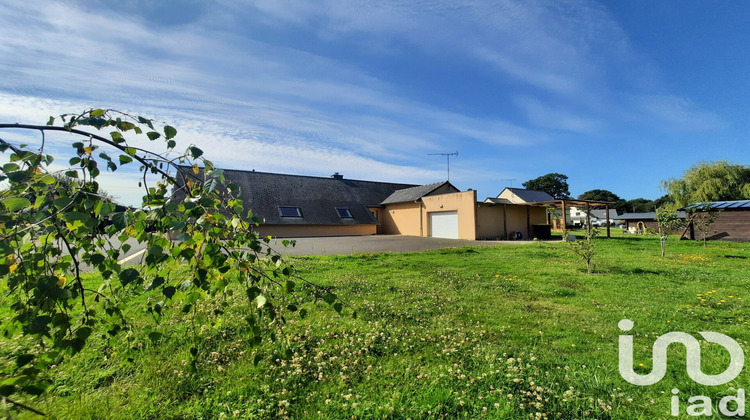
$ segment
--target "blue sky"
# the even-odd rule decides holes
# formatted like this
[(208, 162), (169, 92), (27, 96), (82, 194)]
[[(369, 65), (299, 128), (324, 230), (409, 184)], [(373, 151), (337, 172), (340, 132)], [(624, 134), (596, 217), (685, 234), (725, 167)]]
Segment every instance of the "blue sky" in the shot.
[[(177, 127), (180, 145), (197, 144), (220, 167), (323, 176), (338, 172), (349, 178), (427, 184), (446, 179), (445, 159), (430, 153), (460, 152), (451, 162), (451, 181), (461, 189), (475, 188), (480, 198), (497, 195), (504, 188), (553, 171), (568, 175), (572, 196), (594, 188), (608, 189), (626, 199), (660, 197), (659, 181), (678, 176), (699, 160), (726, 160), (747, 165), (750, 91), (750, 32), (746, 28), (750, 3), (679, 1), (564, 2), (342, 1), (124, 1), (105, 3), (0, 1), (0, 122), (44, 123), (49, 116), (94, 107), (108, 107), (154, 117)], [(104, 176), (104, 187), (127, 203), (136, 203), (133, 177)], [(69, 139), (60, 135), (49, 140), (58, 146)], [(20, 138), (18, 133), (0, 133), (6, 139)]]

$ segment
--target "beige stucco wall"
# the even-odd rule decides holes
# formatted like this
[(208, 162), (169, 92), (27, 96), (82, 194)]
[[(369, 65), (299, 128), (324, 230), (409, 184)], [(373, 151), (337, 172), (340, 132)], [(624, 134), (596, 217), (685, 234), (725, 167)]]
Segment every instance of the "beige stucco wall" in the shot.
[[(546, 209), (543, 207), (536, 207), (521, 205), (498, 205), (492, 206), (480, 204), (477, 210), (477, 239), (494, 239), (499, 238), (506, 239), (511, 232), (521, 232), (524, 239), (528, 239), (533, 231), (533, 224), (546, 224)], [(503, 213), (507, 210), (505, 224), (507, 228), (507, 233), (503, 229)], [(532, 225), (532, 232), (529, 232), (529, 225)]]
[(423, 236), (429, 236), (430, 229), (429, 222), (431, 212), (458, 211), (458, 235), (460, 239), (465, 239), (472, 240), (476, 239), (476, 191), (468, 191), (466, 192), (428, 196), (422, 198), (424, 209), (422, 213)]
[(513, 203), (522, 204), (526, 202), (510, 190), (505, 189), (496, 197), (499, 198), (505, 199)]
[(477, 209), (477, 239), (503, 239), (507, 236), (503, 229), (503, 212), (504, 210), (502, 205), (489, 206), (487, 205), (479, 205)]
[(262, 237), (269, 236), (281, 238), (288, 237), (309, 237), (332, 236), (352, 236), (373, 235), (377, 233), (376, 231), (377, 225), (371, 225), (263, 225), (254, 227), (254, 230), (259, 232)]
[(445, 194), (454, 193), (459, 192), (453, 186), (449, 184), (445, 184), (431, 192), (428, 196), (431, 196)]
[(397, 234), (417, 236), (422, 236), (422, 230), (420, 224), (420, 209), (421, 203), (417, 202), (409, 202), (407, 203), (396, 203), (387, 205), (385, 209), (380, 211), (381, 232), (384, 234)]
[(476, 236), (476, 215), (475, 211), (476, 197), (476, 191), (463, 192), (425, 196), (418, 202), (388, 204), (385, 209), (380, 212), (381, 232), (385, 234), (397, 234), (417, 236), (430, 236), (430, 212), (458, 211), (458, 222), (459, 238), (474, 240)]

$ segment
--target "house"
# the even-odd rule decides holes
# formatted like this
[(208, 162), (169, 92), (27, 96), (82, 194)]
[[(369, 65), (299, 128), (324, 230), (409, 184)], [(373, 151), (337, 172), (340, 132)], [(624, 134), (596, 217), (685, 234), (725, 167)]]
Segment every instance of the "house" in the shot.
[[(629, 233), (646, 233), (648, 229), (655, 230), (659, 229), (656, 220), (656, 212), (642, 212), (640, 213), (627, 213), (617, 216), (617, 220), (620, 220), (624, 222), (624, 229)], [(683, 211), (677, 211), (677, 218), (686, 218), (686, 213)]]
[[(478, 239), (527, 239), (534, 236), (534, 225), (546, 224), (546, 213), (544, 207), (533, 207), (524, 202), (522, 197), (518, 195), (508, 198), (489, 198), (482, 202), (477, 202), (476, 191), (470, 190), (462, 192), (446, 181), (439, 183), (405, 189), (396, 192), (381, 203), (382, 213), (382, 232), (386, 234), (397, 234), (473, 240)], [(533, 194), (524, 196), (531, 199)], [(521, 190), (521, 194), (530, 190)]]
[[(251, 171), (223, 169), (225, 178), (240, 187), (240, 194), (246, 210), (250, 209), (260, 222), (259, 226), (255, 228), (262, 236), (289, 237), (372, 235), (379, 233), (379, 204), (395, 191), (416, 186), (411, 184), (366, 181), (345, 179), (343, 175), (336, 173), (328, 177), (305, 176)], [(193, 168), (180, 168), (182, 173), (190, 175)]]
[[(607, 209), (593, 209), (589, 210), (592, 226), (606, 226), (609, 222), (609, 225), (615, 225), (615, 220), (619, 220), (615, 209), (609, 209), (609, 218), (607, 218)], [(568, 208), (568, 215), (567, 222), (574, 227), (580, 227), (585, 226), (587, 218), (585, 207), (577, 206), (572, 206)]]
[[(225, 178), (239, 186), (246, 209), (251, 209), (260, 223), (256, 228), (262, 236), (295, 237), (392, 234), (462, 239), (526, 239), (534, 236), (534, 225), (546, 225), (546, 208), (531, 205), (524, 200), (546, 199), (546, 193), (519, 189), (505, 190), (497, 197), (478, 203), (475, 190), (461, 191), (447, 181), (424, 185), (390, 183), (346, 179), (337, 172), (329, 178), (235, 170), (223, 170)], [(192, 168), (180, 168), (185, 177), (192, 176)]]
[(618, 215), (616, 209), (609, 209), (609, 215), (607, 215), (607, 210), (603, 209), (596, 209), (590, 210), (591, 216), (591, 222), (593, 226), (599, 226), (614, 225), (616, 220), (620, 220)]
[[(716, 221), (709, 225), (709, 234), (708, 239), (717, 239), (733, 241), (750, 241), (750, 200), (739, 200), (735, 201), (723, 201), (700, 203), (695, 203), (685, 207), (684, 210), (697, 212), (706, 211), (718, 211)], [(691, 240), (701, 235), (699, 232), (695, 232), (697, 229), (693, 227), (691, 230)]]
[(572, 206), (568, 208), (568, 217), (567, 222), (574, 227), (581, 227), (585, 225), (587, 216), (585, 209), (581, 208), (577, 206)]
[(524, 204), (542, 202), (554, 200), (554, 198), (549, 194), (542, 191), (530, 190), (519, 188), (506, 187), (496, 198), (488, 198), (485, 202), (493, 200), (506, 200), (513, 204)]

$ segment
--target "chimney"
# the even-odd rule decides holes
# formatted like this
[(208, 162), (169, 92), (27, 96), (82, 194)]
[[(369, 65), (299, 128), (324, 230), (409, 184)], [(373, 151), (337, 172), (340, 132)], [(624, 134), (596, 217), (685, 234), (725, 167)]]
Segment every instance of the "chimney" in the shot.
[(338, 180), (342, 180), (343, 179), (343, 175), (339, 174), (339, 172), (335, 172), (332, 176), (331, 174), (331, 178)]

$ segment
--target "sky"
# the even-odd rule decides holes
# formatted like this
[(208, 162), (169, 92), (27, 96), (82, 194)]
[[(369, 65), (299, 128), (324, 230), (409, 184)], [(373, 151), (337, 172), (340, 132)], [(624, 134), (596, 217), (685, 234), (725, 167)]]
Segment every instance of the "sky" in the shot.
[[(153, 118), (177, 127), (178, 149), (195, 143), (219, 167), (318, 176), (342, 173), (346, 178), (420, 184), (446, 180), (446, 157), (434, 154), (459, 152), (450, 162), (450, 181), (461, 190), (476, 189), (479, 199), (499, 194), (502, 189), (551, 172), (567, 174), (572, 197), (595, 188), (607, 189), (625, 199), (661, 197), (660, 181), (677, 177), (696, 162), (721, 160), (749, 164), (750, 39), (749, 2), (660, 1), (396, 1), (348, 0), (174, 1), (124, 0), (112, 2), (0, 0), (0, 122), (44, 124), (50, 116), (96, 108), (111, 108)], [(136, 173), (102, 174), (102, 187), (128, 205), (139, 203)], [(34, 144), (39, 135), (0, 129), (0, 139)], [(46, 139), (53, 151), (63, 151), (71, 136), (53, 134)]]

